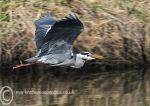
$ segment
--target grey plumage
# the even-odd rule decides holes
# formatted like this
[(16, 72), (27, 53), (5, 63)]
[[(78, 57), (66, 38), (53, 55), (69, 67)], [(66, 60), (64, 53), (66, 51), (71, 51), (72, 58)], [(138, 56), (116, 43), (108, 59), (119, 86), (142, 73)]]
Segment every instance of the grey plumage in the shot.
[(54, 24), (55, 22), (56, 24), (56, 19), (50, 15), (47, 15), (35, 21), (36, 30), (35, 33), (36, 36), (35, 37), (36, 45), (38, 50), (42, 48), (40, 47), (44, 44), (43, 43), (44, 38), (47, 34), (48, 29), (52, 27)]
[[(52, 15), (47, 15), (35, 21), (36, 30), (35, 33), (35, 39), (38, 52), (36, 56), (33, 57), (26, 60), (26, 61), (30, 63), (38, 61), (44, 63), (51, 64), (49, 65), (56, 66), (60, 65), (67, 66), (76, 67), (76, 63), (77, 63), (76, 59), (77, 55), (73, 52), (73, 44), (75, 40), (78, 36), (83, 30), (83, 26), (82, 22), (78, 19), (76, 15), (72, 13), (64, 19), (60, 20), (55, 20), (57, 19), (51, 16)], [(77, 60), (83, 63), (84, 63), (84, 61), (80, 59)], [(81, 58), (82, 58), (82, 56), (78, 56)], [(77, 66), (80, 67), (82, 66)], [(83, 67), (83, 64), (82, 65)]]

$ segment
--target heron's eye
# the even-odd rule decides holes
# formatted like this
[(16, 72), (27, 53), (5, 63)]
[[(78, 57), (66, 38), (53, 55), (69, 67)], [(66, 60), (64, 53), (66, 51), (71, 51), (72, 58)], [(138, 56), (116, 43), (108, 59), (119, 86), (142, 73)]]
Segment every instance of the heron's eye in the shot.
[(88, 52), (87, 56), (91, 56), (90, 52), (89, 54)]

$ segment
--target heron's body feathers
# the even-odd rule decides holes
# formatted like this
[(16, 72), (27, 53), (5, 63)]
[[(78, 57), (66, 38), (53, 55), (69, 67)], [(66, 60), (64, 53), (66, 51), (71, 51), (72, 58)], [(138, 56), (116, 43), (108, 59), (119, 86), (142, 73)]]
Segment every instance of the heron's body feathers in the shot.
[(79, 20), (75, 14), (69, 14), (69, 16), (64, 19), (60, 20), (56, 20), (55, 18), (50, 15), (45, 16), (35, 21), (36, 30), (35, 33), (36, 37), (35, 35), (36, 44), (38, 52), (36, 56), (33, 57), (26, 60), (27, 62), (31, 63), (37, 61), (42, 63), (49, 64), (52, 66), (68, 66), (76, 68), (79, 68), (83, 66), (85, 61), (85, 60), (82, 58), (87, 59), (89, 58), (85, 58), (84, 55), (76, 54), (73, 51), (73, 44), (75, 40), (78, 36), (83, 30), (83, 25), (81, 21)]

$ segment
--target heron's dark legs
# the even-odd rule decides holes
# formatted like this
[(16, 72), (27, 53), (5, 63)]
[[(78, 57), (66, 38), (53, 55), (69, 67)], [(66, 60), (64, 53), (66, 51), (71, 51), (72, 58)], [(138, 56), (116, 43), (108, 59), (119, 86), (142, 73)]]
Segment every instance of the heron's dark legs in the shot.
[(25, 67), (33, 65), (38, 63), (40, 62), (35, 62), (31, 63), (23, 64), (21, 60), (20, 63), (22, 64), (19, 64), (12, 68), (14, 69), (22, 67)]

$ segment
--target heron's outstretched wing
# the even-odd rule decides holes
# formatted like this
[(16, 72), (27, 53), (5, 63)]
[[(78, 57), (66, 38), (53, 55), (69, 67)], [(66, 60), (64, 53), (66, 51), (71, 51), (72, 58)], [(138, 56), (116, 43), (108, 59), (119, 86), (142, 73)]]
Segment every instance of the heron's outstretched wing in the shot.
[[(54, 48), (55, 50), (54, 46), (56, 44), (59, 42), (63, 41), (67, 43), (69, 45), (73, 45), (73, 43), (77, 37), (83, 30), (83, 25), (80, 20), (79, 20), (75, 14), (70, 14), (69, 16), (64, 19), (57, 21), (52, 25), (50, 30), (48, 30), (45, 36), (44, 36), (41, 48), (41, 53), (39, 54), (43, 55), (51, 53), (53, 50)], [(56, 50), (55, 51), (59, 50), (58, 49)], [(62, 49), (64, 48), (59, 48)]]
[[(49, 57), (43, 58), (50, 61), (54, 60), (58, 62), (55, 63), (61, 63), (67, 59), (70, 59), (72, 56), (73, 55), (72, 50), (72, 46), (74, 41), (77, 37), (82, 31), (83, 29), (83, 25), (79, 19), (78, 19), (76, 15), (72, 14), (69, 15), (69, 16), (64, 19), (57, 21), (53, 17), (49, 15), (39, 19), (40, 20), (35, 21), (36, 29), (36, 38), (35, 38), (38, 51), (38, 54), (33, 58), (28, 59), (25, 61), (31, 62), (36, 61), (42, 59), (42, 57), (47, 56)], [(51, 62), (54, 63), (54, 62), (55, 61)]]
[(43, 62), (44, 63), (55, 64), (59, 64), (63, 63), (66, 59), (70, 59), (73, 58), (74, 55), (72, 51), (72, 45), (68, 45), (66, 42), (62, 41), (58, 42), (56, 42), (56, 43), (52, 45), (48, 52), (49, 53), (44, 53), (43, 50), (40, 49), (38, 54), (35, 56), (25, 60), (26, 61), (30, 63), (37, 61)]
[(35, 35), (36, 45), (38, 50), (42, 48), (41, 47), (43, 44), (43, 40), (46, 35), (48, 31), (49, 30), (50, 30), (52, 26), (53, 26), (56, 21), (56, 19), (49, 14), (50, 15), (47, 15), (35, 21), (36, 30), (35, 33), (36, 37)]
[(53, 25), (44, 38), (44, 42), (42, 43), (50, 42), (54, 42), (63, 40), (72, 45), (73, 45), (74, 40), (76, 39), (79, 34), (83, 31), (83, 25), (79, 19), (78, 19), (76, 15), (72, 13), (73, 14), (69, 14), (69, 16), (64, 19), (58, 21)]
[(50, 48), (49, 53), (45, 54), (40, 58), (42, 59), (37, 60), (44, 63), (48, 63), (52, 65), (53, 64), (54, 65), (59, 64), (63, 64), (61, 63), (65, 64), (67, 59), (68, 60), (69, 60), (73, 58), (72, 47), (72, 46), (67, 44), (66, 42), (63, 41), (55, 43), (51, 49)]

